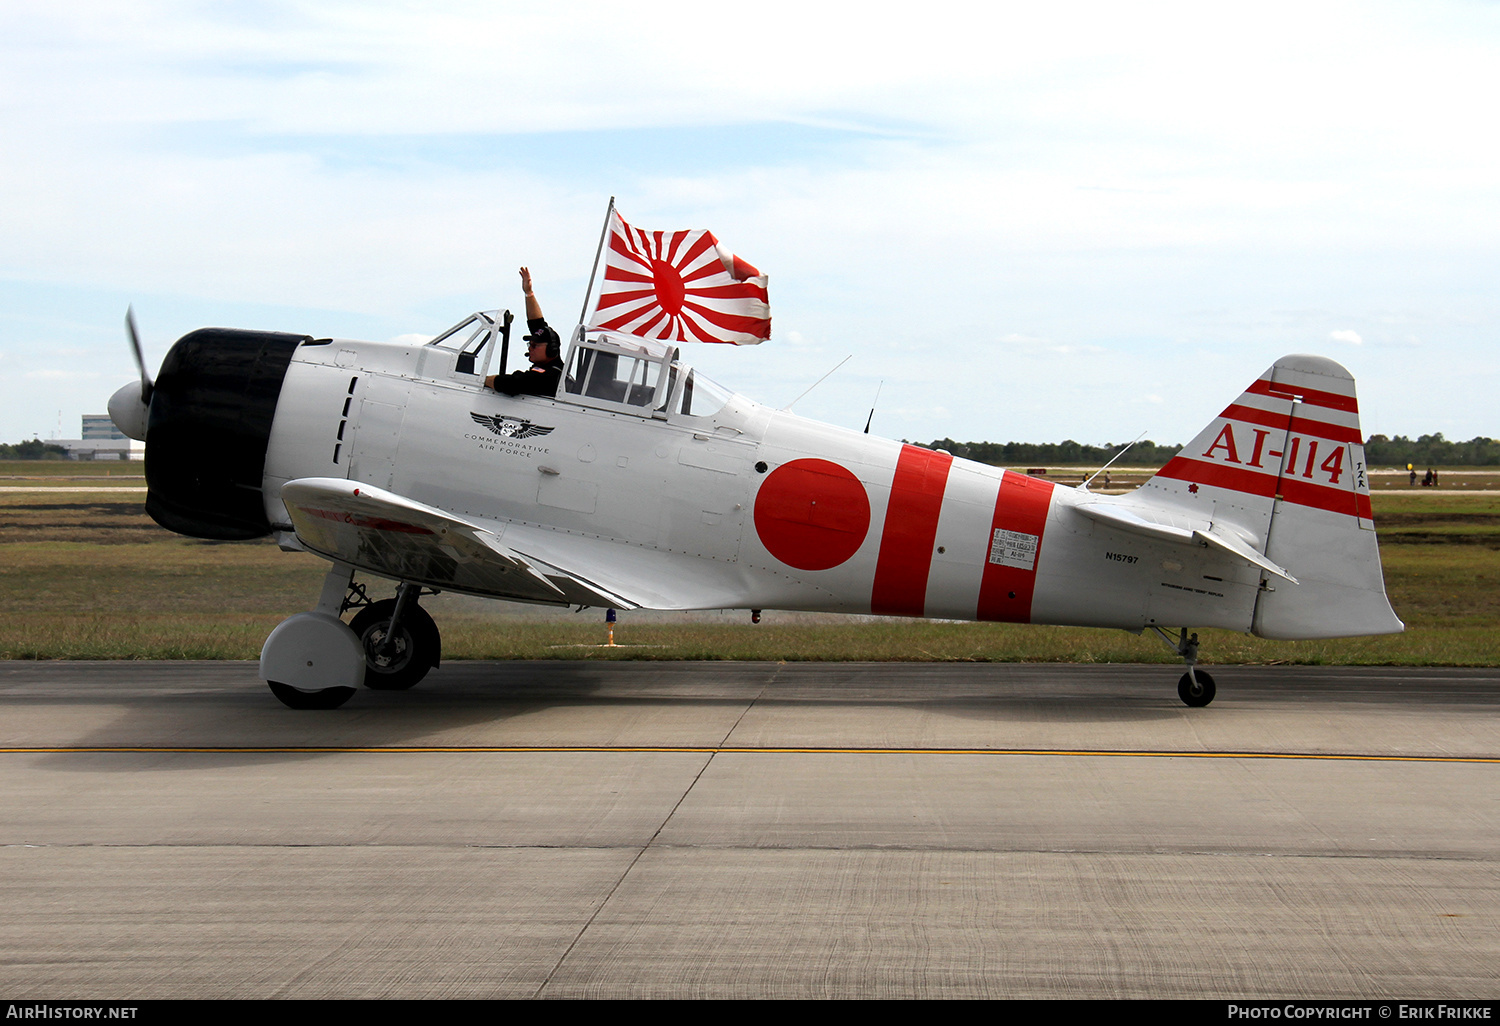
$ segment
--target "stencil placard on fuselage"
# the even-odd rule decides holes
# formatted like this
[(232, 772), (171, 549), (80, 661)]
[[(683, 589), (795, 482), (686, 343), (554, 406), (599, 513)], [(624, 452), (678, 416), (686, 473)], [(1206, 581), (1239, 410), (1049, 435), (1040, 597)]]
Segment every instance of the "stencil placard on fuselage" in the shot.
[(1000, 529), (994, 529), (988, 558), (990, 563), (1029, 570), (1034, 568), (1040, 538), (1036, 535)]

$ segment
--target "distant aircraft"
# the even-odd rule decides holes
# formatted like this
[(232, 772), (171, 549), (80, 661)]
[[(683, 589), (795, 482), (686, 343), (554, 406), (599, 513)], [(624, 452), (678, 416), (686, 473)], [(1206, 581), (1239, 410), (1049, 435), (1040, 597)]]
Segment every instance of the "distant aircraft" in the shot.
[[(682, 349), (688, 341), (757, 341), (770, 332), (764, 277), (703, 233), (642, 233), (611, 211), (604, 294), (589, 325), (576, 330), (555, 395), (507, 397), (483, 386), (493, 357), (507, 364), (510, 314), (479, 311), (423, 346), (215, 328), (192, 331), (171, 348), (154, 382), (145, 370), (132, 318), (127, 318), (141, 376), (112, 397), (110, 415), (125, 434), (146, 441), (147, 511), (163, 527), (195, 538), (250, 539), (274, 534), (284, 549), (310, 551), (332, 562), (315, 610), (294, 615), (273, 629), (261, 653), (261, 674), (279, 700), (297, 709), (334, 708), (365, 687), (408, 689), (440, 662), (440, 631), (418, 601), (428, 588), (537, 604), (660, 609), (782, 609), (1153, 630), (1186, 661), (1177, 692), (1188, 706), (1208, 705), (1217, 689), (1197, 663), (1197, 628), (1220, 627), (1282, 640), (1401, 632), (1384, 591), (1353, 379), (1341, 365), (1316, 356), (1285, 356), (1262, 374), (1156, 475), (1132, 494), (1105, 496), (774, 410), (723, 388), (692, 368)], [(395, 597), (371, 600), (356, 573), (396, 582)]]

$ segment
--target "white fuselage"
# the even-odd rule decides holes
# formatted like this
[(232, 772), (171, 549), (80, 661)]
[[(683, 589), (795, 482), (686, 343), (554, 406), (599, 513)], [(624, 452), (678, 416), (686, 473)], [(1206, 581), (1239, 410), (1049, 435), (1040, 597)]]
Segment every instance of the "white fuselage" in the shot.
[(662, 608), (775, 608), (1114, 627), (1135, 630), (1155, 624), (1251, 628), (1261, 576), (1256, 568), (1209, 548), (1177, 545), (1114, 529), (1078, 512), (1080, 503), (1119, 502), (1034, 478), (772, 410), (737, 395), (705, 417), (655, 409), (496, 394), (453, 368), (453, 354), (425, 346), (337, 341), (299, 347), (286, 375), (267, 453), (264, 488), (269, 521), (289, 532), (280, 486), (298, 478), (344, 478), (383, 488), (469, 520), (561, 567), (581, 558), (621, 568)]

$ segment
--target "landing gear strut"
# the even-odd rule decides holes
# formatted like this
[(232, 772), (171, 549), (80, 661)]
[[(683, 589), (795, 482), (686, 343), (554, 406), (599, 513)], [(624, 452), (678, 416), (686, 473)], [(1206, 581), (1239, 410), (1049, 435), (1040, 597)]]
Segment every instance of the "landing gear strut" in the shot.
[(351, 620), (350, 627), (360, 640), (365, 658), (364, 686), (378, 690), (404, 690), (412, 687), (440, 662), (441, 646), (440, 633), (430, 615), (416, 603), (422, 588), (409, 584), (400, 584), (396, 597), (367, 605)]
[(1151, 627), (1171, 649), (1183, 658), (1187, 666), (1187, 671), (1179, 680), (1178, 693), (1182, 702), (1190, 707), (1203, 707), (1212, 702), (1216, 694), (1216, 686), (1212, 676), (1196, 667), (1199, 645), (1198, 635), (1193, 632), (1190, 636), (1186, 628), (1182, 628), (1175, 643), (1160, 627)]

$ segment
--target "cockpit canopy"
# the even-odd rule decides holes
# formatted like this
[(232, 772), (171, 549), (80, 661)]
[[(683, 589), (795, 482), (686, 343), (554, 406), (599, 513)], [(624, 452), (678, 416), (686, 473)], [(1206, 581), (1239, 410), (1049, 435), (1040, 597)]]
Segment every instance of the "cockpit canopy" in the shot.
[[(607, 332), (575, 339), (555, 400), (644, 417), (663, 419), (679, 417), (712, 417), (724, 407), (733, 394), (680, 360), (680, 348), (655, 339)], [(497, 349), (501, 352), (500, 374), (506, 371), (511, 313), (496, 310), (476, 312), (426, 343), (420, 372), (461, 381), (483, 381)]]
[(431, 348), (451, 351), (457, 354), (454, 369), (456, 373), (484, 375), (496, 349), (501, 347), (495, 343), (498, 337), (502, 343), (508, 339), (511, 316), (508, 311), (491, 310), (476, 312), (439, 335), (426, 345)]
[(664, 419), (677, 415), (697, 417), (713, 416), (725, 405), (732, 394), (680, 361), (680, 349), (657, 340), (606, 333), (578, 340), (572, 347), (558, 399), (586, 406)]

